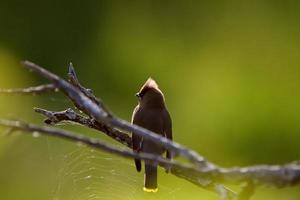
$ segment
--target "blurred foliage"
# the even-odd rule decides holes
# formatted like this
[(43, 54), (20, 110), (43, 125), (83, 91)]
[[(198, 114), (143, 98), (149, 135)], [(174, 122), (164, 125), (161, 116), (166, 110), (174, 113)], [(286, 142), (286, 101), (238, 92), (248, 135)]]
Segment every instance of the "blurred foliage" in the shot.
[[(175, 140), (198, 151), (209, 159), (220, 165), (231, 166), (264, 163), (282, 163), (300, 159), (300, 77), (300, 30), (299, 17), (300, 2), (290, 0), (286, 1), (273, 0), (253, 1), (197, 1), (189, 0), (115, 1), (74, 1), (0, 0), (0, 88), (29, 86), (45, 82), (42, 78), (27, 72), (19, 66), (18, 62), (23, 59), (31, 60), (62, 76), (66, 75), (68, 62), (72, 61), (83, 84), (93, 89), (116, 114), (128, 120), (137, 101), (133, 95), (149, 76), (153, 77), (164, 91), (168, 107), (173, 119)], [(81, 147), (56, 139), (42, 137), (38, 139), (17, 134), (10, 137), (0, 135), (0, 199), (76, 199), (67, 193), (75, 190), (68, 172), (64, 172), (63, 194), (59, 195), (53, 191), (62, 183), (58, 179), (60, 169), (64, 168), (65, 160), (60, 158)], [(112, 156), (112, 162), (98, 160), (99, 165), (112, 167), (119, 174), (118, 181), (110, 190), (102, 186), (96, 191), (90, 192), (77, 188), (75, 194), (80, 194), (78, 199), (198, 199), (202, 197), (206, 199), (217, 199), (215, 195), (203, 190), (187, 182), (165, 174), (160, 173), (160, 191), (156, 196), (145, 194), (141, 191), (143, 175), (135, 173), (131, 160), (122, 160), (128, 164), (119, 169), (117, 157)], [(0, 110), (1, 118), (15, 118), (38, 123), (43, 120), (32, 112), (32, 107), (38, 106), (59, 110), (71, 105), (60, 95), (46, 95), (41, 97), (15, 96), (0, 96)], [(298, 187), (278, 190), (265, 188), (259, 189), (253, 199), (299, 199), (300, 195)], [(75, 131), (106, 139), (105, 137), (83, 128), (68, 127)], [(99, 177), (112, 175), (104, 170), (93, 172)], [(125, 177), (129, 173), (136, 182), (128, 183)], [(75, 173), (88, 167), (82, 164), (77, 166)], [(115, 192), (121, 194), (127, 191), (128, 195), (115, 196)], [(78, 153), (77, 163), (84, 162)], [(113, 175), (106, 183), (115, 182)], [(100, 178), (92, 183), (102, 183)], [(124, 187), (115, 187), (121, 183)], [(90, 198), (84, 195), (95, 195)]]

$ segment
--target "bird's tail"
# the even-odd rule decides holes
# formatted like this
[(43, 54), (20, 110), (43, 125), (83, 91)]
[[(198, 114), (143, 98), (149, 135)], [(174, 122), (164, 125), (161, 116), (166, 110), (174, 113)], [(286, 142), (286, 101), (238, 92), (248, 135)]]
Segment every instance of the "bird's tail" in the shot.
[(145, 164), (145, 173), (144, 182), (144, 186), (143, 190), (147, 192), (156, 192), (158, 191), (157, 184), (157, 166), (154, 166), (149, 164)]
[(136, 168), (136, 169), (139, 173), (141, 170), (141, 160), (139, 159), (134, 159)]

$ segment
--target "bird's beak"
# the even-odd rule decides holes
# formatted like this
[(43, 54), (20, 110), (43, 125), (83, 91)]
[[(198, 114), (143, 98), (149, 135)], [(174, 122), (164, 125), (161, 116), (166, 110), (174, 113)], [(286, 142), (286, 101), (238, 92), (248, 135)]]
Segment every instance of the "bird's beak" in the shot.
[(139, 98), (140, 98), (140, 93), (136, 93), (135, 96)]

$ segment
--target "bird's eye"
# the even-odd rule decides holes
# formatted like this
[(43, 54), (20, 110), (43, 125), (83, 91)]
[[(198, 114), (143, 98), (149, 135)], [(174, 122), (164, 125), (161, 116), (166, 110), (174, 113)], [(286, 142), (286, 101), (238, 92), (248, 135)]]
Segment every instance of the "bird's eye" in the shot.
[(142, 99), (145, 93), (146, 92), (141, 91), (143, 92), (139, 92), (134, 95), (136, 96), (140, 99)]
[(139, 98), (142, 98), (142, 93), (136, 93), (135, 96)]

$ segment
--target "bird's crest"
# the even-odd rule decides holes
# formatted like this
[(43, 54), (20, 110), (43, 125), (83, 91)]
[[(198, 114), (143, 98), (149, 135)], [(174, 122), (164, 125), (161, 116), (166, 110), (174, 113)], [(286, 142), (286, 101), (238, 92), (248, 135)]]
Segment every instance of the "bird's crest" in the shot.
[(156, 82), (155, 83), (155, 79), (154, 81), (151, 77), (149, 77), (143, 87), (144, 89), (146, 87), (151, 88), (158, 89), (158, 86)]
[(150, 76), (142, 87), (140, 91), (141, 93), (145, 93), (146, 91), (150, 89), (154, 89), (158, 91), (160, 91), (160, 90), (157, 83), (156, 83)]

